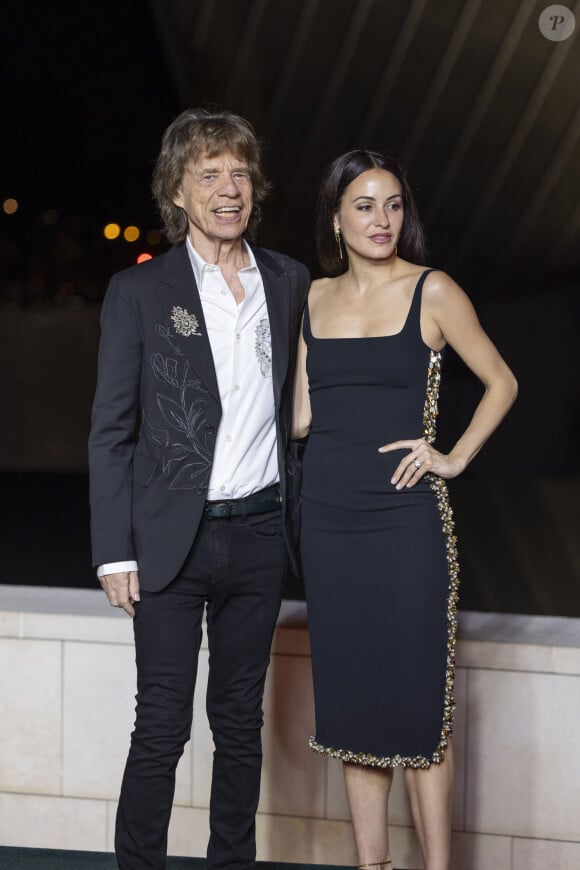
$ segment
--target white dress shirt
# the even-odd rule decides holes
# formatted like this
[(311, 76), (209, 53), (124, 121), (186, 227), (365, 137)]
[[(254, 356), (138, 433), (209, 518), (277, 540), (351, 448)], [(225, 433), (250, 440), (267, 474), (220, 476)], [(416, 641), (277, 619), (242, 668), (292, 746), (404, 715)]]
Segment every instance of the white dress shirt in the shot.
[[(251, 264), (237, 272), (245, 292), (244, 300), (238, 305), (218, 266), (204, 261), (193, 247), (188, 237), (186, 245), (200, 297), (215, 368), (222, 409), (222, 417), (218, 430), (208, 492), (208, 500), (242, 498), (279, 481), (272, 377), (270, 329), (262, 278), (251, 249), (244, 245)], [(139, 569), (135, 560), (103, 564), (96, 571), (99, 577), (105, 574)]]

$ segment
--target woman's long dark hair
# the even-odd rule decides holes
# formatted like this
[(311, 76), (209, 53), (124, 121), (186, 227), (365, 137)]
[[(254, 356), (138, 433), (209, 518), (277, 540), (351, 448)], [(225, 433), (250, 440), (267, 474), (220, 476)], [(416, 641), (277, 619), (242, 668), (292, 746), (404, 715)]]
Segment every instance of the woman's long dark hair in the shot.
[(334, 231), (334, 218), (345, 190), (351, 182), (364, 172), (376, 168), (383, 169), (395, 176), (401, 185), (404, 213), (403, 227), (398, 243), (398, 253), (405, 259), (419, 265), (426, 265), (426, 241), (413, 194), (403, 170), (396, 160), (383, 153), (361, 149), (355, 149), (344, 154), (334, 160), (327, 169), (319, 191), (317, 215), (317, 248), (320, 265), (327, 276), (335, 277), (348, 271), (348, 255), (343, 245), (343, 260), (340, 257)]

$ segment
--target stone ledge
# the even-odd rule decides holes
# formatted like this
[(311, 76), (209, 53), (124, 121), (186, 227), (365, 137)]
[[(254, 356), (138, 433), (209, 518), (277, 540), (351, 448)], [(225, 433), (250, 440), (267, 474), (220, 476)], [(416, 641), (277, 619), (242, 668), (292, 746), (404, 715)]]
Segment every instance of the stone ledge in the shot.
[[(0, 747), (0, 840), (13, 845), (111, 849), (115, 806), (132, 722), (135, 673), (131, 619), (108, 605), (101, 590), (0, 586), (0, 645), (5, 666), (0, 674), (0, 718), (4, 727)], [(580, 620), (515, 615), (462, 612), (456, 686), (457, 710), (455, 736), (457, 767), (454, 820), (454, 870), (485, 870), (491, 865), (507, 870), (534, 870), (547, 866), (570, 870), (580, 866), (580, 844), (577, 840), (577, 811), (580, 792), (575, 775), (580, 757), (573, 730), (580, 717)], [(315, 730), (305, 602), (286, 601), (281, 610), (266, 687), (262, 792), (258, 820), (261, 856), (269, 859), (351, 864), (355, 862), (341, 767), (308, 751), (305, 738)], [(192, 737), (178, 768), (171, 843), (175, 854), (202, 854), (206, 838), (213, 744), (203, 708), (208, 674), (208, 650), (200, 654)], [(418, 855), (400, 770), (396, 775), (389, 809), (398, 867), (416, 868)]]
[[(524, 671), (544, 673), (580, 674), (580, 619), (575, 618), (461, 611), (457, 663), (458, 667)], [(66, 588), (0, 585), (0, 636), (28, 639), (55, 639), (71, 641), (130, 644), (132, 640), (131, 622), (123, 612), (109, 606), (101, 590), (73, 589)], [(302, 601), (283, 601), (273, 648), (273, 654), (309, 655), (306, 604)]]

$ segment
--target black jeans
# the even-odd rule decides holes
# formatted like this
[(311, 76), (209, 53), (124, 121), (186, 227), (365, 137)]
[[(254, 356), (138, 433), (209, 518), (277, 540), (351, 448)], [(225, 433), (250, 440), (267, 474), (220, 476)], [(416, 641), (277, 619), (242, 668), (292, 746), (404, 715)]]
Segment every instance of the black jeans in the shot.
[(246, 517), (204, 520), (180, 576), (159, 593), (142, 592), (134, 620), (137, 672), (136, 720), (122, 786), (117, 816), (115, 847), (120, 870), (163, 870), (166, 866), (167, 834), (175, 785), (175, 770), (191, 731), (193, 699), (202, 631), (202, 613), (207, 606), (209, 669), (207, 712), (215, 744), (210, 805), (210, 836), (207, 855), (209, 868), (249, 868), (255, 861), (255, 815), (258, 803), (262, 754), (261, 739), (263, 689), (286, 568), (286, 556), (280, 511)]

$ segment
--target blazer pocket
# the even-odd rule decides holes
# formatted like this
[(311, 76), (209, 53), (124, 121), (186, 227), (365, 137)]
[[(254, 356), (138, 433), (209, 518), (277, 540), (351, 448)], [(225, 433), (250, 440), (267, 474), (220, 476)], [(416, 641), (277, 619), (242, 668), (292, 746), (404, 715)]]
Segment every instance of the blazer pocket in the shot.
[(135, 453), (133, 460), (133, 478), (134, 482), (144, 487), (148, 486), (158, 465), (156, 461), (146, 454), (139, 454)]

